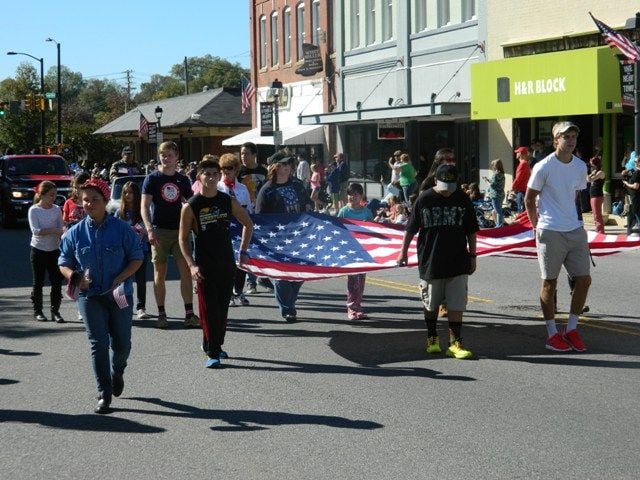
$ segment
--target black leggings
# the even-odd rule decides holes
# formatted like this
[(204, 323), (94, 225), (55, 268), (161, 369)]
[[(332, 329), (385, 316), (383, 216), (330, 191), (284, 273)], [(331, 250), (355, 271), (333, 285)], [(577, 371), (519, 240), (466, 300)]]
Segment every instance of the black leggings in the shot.
[(48, 274), (51, 286), (50, 299), (50, 308), (52, 312), (59, 312), (62, 298), (62, 278), (58, 265), (59, 250), (49, 251), (40, 250), (32, 246), (30, 256), (33, 280), (31, 297), (34, 313), (42, 313), (43, 309), (43, 292), (45, 273)]

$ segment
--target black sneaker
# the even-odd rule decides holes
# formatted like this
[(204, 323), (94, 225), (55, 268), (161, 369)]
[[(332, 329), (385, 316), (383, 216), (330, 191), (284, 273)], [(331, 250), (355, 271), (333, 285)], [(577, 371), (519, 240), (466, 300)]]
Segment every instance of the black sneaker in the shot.
[(41, 312), (35, 312), (34, 314), (34, 318), (35, 320), (41, 322), (45, 322), (49, 320), (44, 316), (45, 315)]
[(110, 402), (111, 404), (111, 397), (108, 397), (104, 398), (100, 397), (96, 406), (94, 410), (95, 413), (100, 414), (106, 414), (111, 413)]
[(123, 374), (113, 374), (112, 377), (112, 392), (114, 396), (118, 397), (122, 394), (124, 386)]
[(284, 316), (285, 321), (289, 323), (293, 323), (297, 322), (297, 318), (296, 315), (292, 315), (290, 314)]
[(53, 312), (52, 310), (51, 315), (51, 319), (57, 323), (66, 323), (64, 319), (60, 314), (59, 312)]

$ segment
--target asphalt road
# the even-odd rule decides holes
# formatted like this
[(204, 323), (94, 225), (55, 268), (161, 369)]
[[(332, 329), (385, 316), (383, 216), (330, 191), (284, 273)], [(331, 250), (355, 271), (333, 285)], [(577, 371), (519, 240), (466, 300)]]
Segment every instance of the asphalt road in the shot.
[[(298, 304), (301, 322), (287, 325), (279, 317), (273, 297), (263, 291), (250, 298), (251, 306), (233, 308), (225, 346), (231, 357), (220, 370), (205, 370), (199, 330), (183, 329), (177, 281), (170, 280), (168, 316), (175, 317), (168, 331), (154, 330), (152, 321), (134, 321), (133, 348), (122, 397), (113, 400), (114, 413), (105, 417), (93, 414), (95, 389), (85, 332), (70, 301), (62, 303), (68, 324), (38, 323), (31, 319), (27, 230), (0, 230), (0, 424), (0, 479), (169, 478), (285, 479), (525, 479), (544, 478), (637, 479), (640, 468), (639, 353), (640, 324), (635, 294), (640, 253), (633, 252), (597, 259), (588, 312), (582, 320), (582, 334), (590, 350), (582, 354), (554, 354), (543, 349), (545, 332), (537, 303), (538, 273), (536, 261), (481, 257), (469, 287), (470, 301), (463, 332), (465, 343), (477, 354), (475, 360), (465, 361), (424, 354), (425, 331), (415, 285), (418, 277), (415, 269), (396, 269), (368, 275), (364, 305), (372, 319), (360, 322), (347, 322), (345, 308), (345, 278), (304, 284)], [(560, 310), (567, 310), (567, 286), (561, 281)]]

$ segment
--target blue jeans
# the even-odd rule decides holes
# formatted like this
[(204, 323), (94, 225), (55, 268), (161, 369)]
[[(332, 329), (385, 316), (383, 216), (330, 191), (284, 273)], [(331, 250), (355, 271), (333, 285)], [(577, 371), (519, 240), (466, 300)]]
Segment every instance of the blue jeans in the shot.
[[(90, 297), (80, 296), (77, 301), (77, 308), (84, 321), (91, 350), (92, 363), (97, 384), (98, 393), (101, 398), (110, 398), (112, 394), (112, 386), (111, 373), (122, 375), (126, 367), (131, 348), (132, 312), (133, 295), (126, 295), (128, 306), (122, 309), (119, 308), (111, 294)], [(111, 360), (109, 350), (110, 346), (113, 352)]]
[(493, 209), (496, 213), (496, 227), (500, 227), (504, 225), (504, 219), (502, 209), (502, 204), (505, 197), (501, 197), (497, 198), (492, 198), (491, 201)]
[(295, 304), (297, 300), (298, 294), (303, 282), (297, 281), (273, 280), (275, 296), (280, 309), (280, 312), (283, 317), (287, 315), (297, 315)]
[(524, 202), (525, 192), (516, 192), (516, 194), (517, 212), (519, 213), (523, 212), (525, 208), (524, 206)]
[(416, 185), (416, 182), (413, 182), (413, 183), (407, 186), (401, 186), (404, 198), (404, 200), (403, 201), (408, 203), (409, 202), (409, 198), (413, 192), (414, 189)]

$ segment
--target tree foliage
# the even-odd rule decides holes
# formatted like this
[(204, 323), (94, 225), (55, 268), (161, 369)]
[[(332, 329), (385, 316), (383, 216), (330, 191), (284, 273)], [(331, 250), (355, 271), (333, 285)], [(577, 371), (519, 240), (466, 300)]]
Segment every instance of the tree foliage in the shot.
[[(60, 70), (62, 93), (62, 131), (65, 145), (73, 146), (74, 157), (88, 156), (90, 161), (104, 162), (117, 158), (121, 145), (120, 141), (99, 135), (93, 135), (94, 131), (125, 113), (125, 104), (130, 110), (138, 104), (183, 95), (185, 91), (185, 79), (184, 62), (174, 64), (167, 75), (155, 74), (150, 77), (149, 81), (141, 84), (139, 93), (132, 99), (127, 99), (127, 92), (123, 85), (109, 79), (85, 79), (81, 73), (73, 71), (63, 65)], [(248, 72), (239, 65), (212, 55), (187, 58), (189, 89), (190, 93), (202, 91), (205, 86), (210, 88), (229, 87), (239, 87), (241, 76), (248, 76)], [(40, 147), (40, 113), (36, 111), (21, 111), (17, 113), (8, 113), (0, 122), (0, 149), (11, 147), (17, 152), (28, 152)], [(23, 62), (17, 68), (14, 76), (0, 81), (0, 101), (4, 102), (24, 100), (28, 94), (40, 94), (40, 72), (33, 62)], [(45, 114), (46, 136), (46, 145), (55, 145), (57, 126), (56, 99), (48, 102)], [(46, 73), (44, 80), (45, 92), (57, 92), (57, 66), (52, 66)]]
[[(239, 87), (241, 76), (248, 76), (248, 72), (237, 63), (232, 63), (227, 60), (211, 55), (207, 55), (200, 57), (187, 57), (189, 92), (193, 93), (201, 91), (206, 87), (211, 89), (222, 87)], [(153, 75), (148, 82), (141, 84), (140, 92), (135, 97), (136, 103), (144, 103), (163, 98), (169, 98), (185, 94), (185, 66), (183, 62), (173, 65), (168, 75)]]

